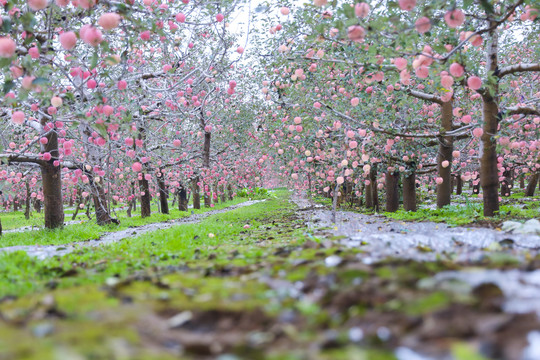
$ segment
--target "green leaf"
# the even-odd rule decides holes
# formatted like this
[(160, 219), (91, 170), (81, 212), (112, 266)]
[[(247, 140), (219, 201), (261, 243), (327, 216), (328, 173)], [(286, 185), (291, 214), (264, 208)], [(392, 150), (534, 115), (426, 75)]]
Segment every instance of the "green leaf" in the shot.
[(2, 68), (6, 67), (10, 65), (12, 61), (11, 62), (11, 58), (0, 58), (0, 68)]
[(350, 4), (344, 4), (343, 7), (343, 11), (346, 16), (350, 19), (352, 18), (356, 19), (356, 17), (354, 11), (354, 7), (351, 7)]
[(456, 360), (487, 360), (485, 357), (481, 355), (476, 351), (469, 345), (465, 343), (457, 343), (452, 346), (452, 353)]
[(6, 16), (7, 17), (2, 17), (3, 22), (1, 28), (2, 32), (8, 33), (10, 32), (12, 27), (12, 23), (11, 18)]
[(129, 111), (128, 110), (123, 118), (123, 121), (126, 123), (130, 123), (133, 117), (132, 113)]
[(33, 32), (34, 28), (37, 23), (34, 14), (30, 12), (27, 12), (20, 18), (24, 29), (29, 32)]
[(128, 9), (126, 5), (121, 3), (116, 3), (115, 6), (119, 14), (127, 14), (127, 11)]
[(49, 80), (47, 78), (41, 77), (37, 77), (32, 81), (32, 85), (44, 85), (48, 84)]
[(4, 94), (8, 93), (15, 85), (15, 83), (11, 80), (6, 80), (3, 87), (3, 90), (2, 90)]
[(90, 68), (91, 70), (95, 68), (97, 66), (98, 58), (98, 54), (97, 49), (96, 49), (93, 54), (91, 59)]
[(70, 100), (73, 101), (75, 100), (75, 97), (73, 93), (69, 92), (65, 93), (64, 96), (65, 98)]
[(96, 129), (101, 136), (105, 139), (107, 139), (108, 135), (107, 130), (107, 125), (103, 123), (99, 124), (97, 124), (95, 125)]
[(13, 9), (13, 6), (14, 8), (16, 4), (15, 1), (11, 0), (9, 0), (5, 6), (5, 10), (9, 11), (9, 10)]
[(480, 3), (481, 5), (488, 14), (492, 14), (494, 11), (492, 4), (487, 0), (480, 0)]

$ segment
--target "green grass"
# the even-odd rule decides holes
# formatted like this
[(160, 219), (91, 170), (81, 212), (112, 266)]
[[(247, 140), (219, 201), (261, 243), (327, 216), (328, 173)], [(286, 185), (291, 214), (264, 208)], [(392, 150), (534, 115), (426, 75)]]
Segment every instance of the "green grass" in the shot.
[[(504, 198), (500, 205), (499, 215), (494, 217), (483, 217), (483, 204), (478, 199), (477, 195), (471, 196), (464, 195), (452, 197), (453, 205), (449, 205), (440, 209), (424, 208), (419, 208), (416, 212), (406, 211), (402, 209), (392, 213), (382, 211), (380, 215), (397, 220), (406, 221), (421, 221), (444, 222), (451, 226), (459, 226), (471, 224), (476, 222), (487, 221), (495, 223), (501, 222), (507, 220), (525, 220), (533, 218), (540, 218), (540, 201), (536, 200), (522, 200), (524, 193), (517, 193), (508, 198)], [(366, 214), (374, 214), (373, 210), (362, 207), (358, 207), (350, 208), (344, 204), (340, 209), (354, 211)], [(328, 207), (332, 207), (332, 200), (321, 196), (314, 196), (313, 201)], [(380, 208), (384, 210), (384, 198), (379, 198)], [(518, 204), (515, 200), (521, 200)]]
[(419, 209), (415, 212), (406, 211), (401, 209), (393, 213), (385, 212), (381, 215), (397, 220), (408, 221), (424, 221), (443, 222), (453, 226), (458, 226), (470, 224), (481, 221), (488, 221), (496, 223), (512, 219), (524, 219), (538, 218), (540, 213), (540, 203), (531, 201), (527, 201), (524, 208), (509, 204), (500, 206), (500, 211), (498, 216), (492, 217), (483, 217), (483, 205), (480, 203), (474, 203), (468, 202), (466, 206), (452, 205), (448, 205), (440, 209)]
[[(132, 227), (153, 223), (166, 221), (190, 216), (192, 210), (197, 214), (207, 212), (207, 211), (220, 209), (246, 201), (246, 198), (236, 198), (225, 203), (220, 203), (211, 208), (202, 208), (198, 210), (190, 209), (186, 212), (175, 209), (170, 209), (170, 214), (165, 214), (157, 213), (157, 206), (154, 210), (150, 217), (142, 218), (136, 213), (129, 219), (125, 210), (115, 212), (120, 221), (119, 225), (112, 224), (107, 226), (100, 226), (93, 220), (88, 220), (84, 213), (77, 216), (80, 223), (68, 225), (61, 229), (50, 230), (44, 229), (20, 232), (21, 233), (5, 233), (0, 239), (0, 247), (16, 246), (21, 245), (60, 245), (75, 242), (96, 239), (105, 233), (123, 230)], [(9, 227), (13, 228), (30, 225), (21, 221), (25, 221), (23, 213), (10, 213), (2, 216), (2, 224), (4, 224), (4, 218), (7, 218)], [(41, 226), (43, 223), (43, 219), (37, 216), (29, 220), (32, 224), (38, 221)], [(66, 222), (72, 219), (66, 217)], [(13, 225), (18, 223), (18, 227)]]
[[(223, 245), (226, 239), (246, 231), (243, 226), (248, 224), (255, 229), (263, 224), (256, 218), (263, 217), (269, 212), (285, 211), (289, 208), (284, 199), (286, 192), (278, 192), (278, 198), (228, 212), (211, 216), (198, 223), (179, 225), (168, 229), (151, 232), (107, 246), (96, 248), (85, 248), (60, 258), (52, 258), (41, 261), (30, 257), (23, 252), (15, 252), (7, 254), (0, 254), (0, 297), (8, 295), (22, 295), (32, 290), (41, 289), (51, 280), (64, 277), (68, 273), (85, 271), (84, 276), (66, 277), (65, 283), (69, 285), (82, 284), (90, 282), (102, 282), (105, 278), (118, 275), (124, 276), (134, 271), (159, 264), (166, 266), (178, 264), (178, 258), (192, 259), (196, 256), (204, 259), (217, 248)], [(61, 230), (32, 232), (12, 235), (27, 235), (31, 233), (39, 233), (45, 236), (45, 240), (35, 240), (44, 243), (65, 243), (76, 240), (80, 240), (85, 236), (94, 238), (98, 230), (107, 231), (93, 224), (83, 226), (70, 226)], [(231, 262), (226, 253), (214, 258), (212, 262), (227, 264)], [(252, 248), (249, 254), (254, 256), (250, 261), (255, 262), (260, 248)], [(142, 221), (149, 223), (153, 221), (149, 218), (133, 222), (140, 225)], [(94, 268), (93, 263), (104, 261), (105, 266), (99, 265)], [(89, 229), (87, 233), (79, 234), (85, 227)], [(234, 201), (223, 205), (222, 207), (230, 206)], [(94, 269), (89, 273), (85, 272), (89, 267)], [(156, 214), (160, 220), (164, 215)], [(241, 246), (247, 246), (252, 244), (247, 242)], [(209, 211), (201, 208), (200, 212)], [(236, 199), (236, 204), (242, 201)], [(202, 261), (197, 264), (206, 263)]]

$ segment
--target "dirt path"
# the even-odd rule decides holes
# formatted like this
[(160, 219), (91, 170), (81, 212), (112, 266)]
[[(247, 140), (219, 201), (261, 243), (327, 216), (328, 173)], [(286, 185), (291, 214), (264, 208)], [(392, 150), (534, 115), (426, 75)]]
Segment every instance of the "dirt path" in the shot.
[(168, 221), (149, 224), (137, 227), (130, 228), (115, 232), (106, 233), (98, 239), (86, 241), (63, 245), (47, 245), (43, 246), (39, 245), (16, 246), (0, 248), (0, 253), (4, 252), (25, 251), (28, 255), (42, 259), (55, 256), (62, 256), (72, 252), (77, 249), (83, 247), (94, 247), (109, 244), (121, 241), (127, 238), (139, 236), (148, 232), (166, 229), (175, 226), (183, 224), (191, 224), (199, 222), (209, 216), (230, 211), (236, 209), (255, 204), (265, 200), (248, 201), (221, 209), (217, 210), (213, 210), (199, 214), (194, 214), (188, 217)]

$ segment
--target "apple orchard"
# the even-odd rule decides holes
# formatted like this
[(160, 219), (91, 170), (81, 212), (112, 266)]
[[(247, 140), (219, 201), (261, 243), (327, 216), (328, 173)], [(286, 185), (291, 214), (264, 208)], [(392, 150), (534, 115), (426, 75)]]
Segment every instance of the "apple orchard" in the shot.
[[(540, 25), (538, 0), (487, 1), (464, 0), (307, 1), (183, 1), (2, 0), (0, 27), (1, 155), (2, 204), (6, 208), (44, 210), (47, 229), (64, 226), (64, 207), (93, 208), (99, 225), (117, 221), (110, 209), (116, 205), (128, 207), (128, 213), (140, 206), (141, 216), (149, 216), (153, 200), (167, 213), (171, 201), (185, 211), (190, 198), (196, 208), (226, 201), (245, 188), (282, 185), (334, 198), (334, 204), (350, 202), (372, 208), (396, 211), (402, 202), (404, 209), (416, 212), (419, 192), (435, 196), (438, 208), (450, 204), (453, 196), (469, 190), (483, 199), (485, 217), (498, 214), (499, 204), (521, 181), (527, 196), (533, 196), (540, 179)], [(241, 31), (234, 24), (241, 16), (247, 24)]]

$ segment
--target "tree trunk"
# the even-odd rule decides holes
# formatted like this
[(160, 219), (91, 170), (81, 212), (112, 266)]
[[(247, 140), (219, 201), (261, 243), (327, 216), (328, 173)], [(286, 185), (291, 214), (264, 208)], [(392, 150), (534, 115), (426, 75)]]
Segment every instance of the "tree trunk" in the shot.
[(370, 193), (371, 197), (371, 205), (373, 205), (369, 208), (373, 208), (377, 213), (379, 210), (378, 190), (377, 187), (377, 171), (378, 164), (374, 162), (371, 167), (369, 175), (371, 189)]
[(457, 172), (459, 173), (456, 176), (456, 195), (461, 195), (462, 193), (463, 185), (463, 181), (461, 177), (461, 173)]
[(219, 184), (220, 196), (220, 200), (222, 204), (226, 202), (226, 198), (225, 187), (222, 183), (220, 186)]
[(110, 216), (107, 205), (107, 200), (105, 192), (101, 184), (97, 184), (92, 181), (91, 185), (92, 187), (92, 197), (94, 205), (97, 224), (101, 226), (109, 224), (113, 222), (118, 222)]
[(413, 211), (413, 212), (417, 210), (416, 197), (416, 181), (415, 172), (413, 171), (408, 175), (403, 176), (403, 202), (404, 210), (409, 211)]
[(82, 191), (80, 187), (77, 191), (77, 204), (74, 213), (72, 217), (72, 220), (75, 220), (80, 209), (80, 205), (83, 204)]
[[(439, 139), (439, 147), (437, 159), (438, 176), (444, 180), (441, 184), (437, 184), (437, 207), (441, 208), (446, 205), (450, 205), (452, 189), (451, 180), (451, 170), (453, 146), (453, 142), (454, 138), (451, 136), (444, 136)], [(441, 112), (442, 128), (446, 131), (451, 131), (453, 126), (452, 121), (453, 114), (452, 101), (447, 102), (443, 102), (441, 106)], [(443, 161), (448, 161), (449, 164), (446, 168), (442, 166)]]
[(370, 180), (370, 184), (365, 186), (365, 198), (366, 208), (370, 209), (374, 208), (372, 192), (372, 190), (373, 182), (372, 184)]
[[(46, 228), (51, 229), (59, 228), (63, 227), (64, 219), (64, 214), (62, 200), (62, 192), (61, 169), (59, 166), (54, 166), (52, 160), (41, 166), (44, 202), (45, 209), (44, 214)], [(56, 136), (54, 132), (54, 137), (56, 141)]]
[(149, 182), (144, 177), (144, 173), (142, 177), (142, 178), (139, 182), (139, 186), (142, 194), (140, 200), (141, 198), (141, 216), (142, 218), (149, 217), (151, 214), (151, 198), (149, 188)]
[[(105, 190), (101, 183), (94, 181), (96, 177), (92, 170), (85, 170), (86, 174), (90, 181), (90, 191), (94, 205), (97, 224), (101, 226), (109, 224), (113, 222), (118, 223), (118, 221), (110, 216), (108, 200)], [(80, 123), (79, 130), (82, 134), (84, 143), (88, 145), (86, 149), (88, 159), (90, 163), (99, 163), (106, 155), (99, 147), (91, 146), (89, 140), (92, 135), (93, 129), (88, 124)]]
[(509, 174), (508, 178), (509, 184), (511, 190), (513, 189), (515, 184), (514, 185), (515, 177), (515, 170), (516, 169), (513, 168), (509, 169)]
[(41, 200), (37, 199), (35, 199), (34, 204), (34, 209), (37, 213), (41, 213)]
[(168, 197), (168, 190), (163, 179), (163, 174), (162, 172), (158, 178), (158, 184), (160, 197), (161, 213), (165, 214), (169, 214)]
[[(480, 175), (480, 180), (483, 193), (484, 216), (494, 216), (499, 210), (499, 196), (498, 192), (499, 188), (497, 161), (496, 144), (495, 137), (497, 133), (499, 110), (497, 97), (499, 92), (498, 83), (491, 85), (490, 91), (484, 89), (481, 93), (483, 101), (483, 118), (484, 122), (483, 129), (483, 133), (481, 137), (482, 149)], [(487, 72), (497, 73), (498, 69), (498, 36), (496, 28), (496, 24), (491, 24), (495, 30), (489, 31), (489, 40), (487, 46)]]
[(525, 190), (525, 196), (530, 197), (534, 196), (535, 191), (538, 183), (540, 174), (538, 173), (534, 173), (536, 174), (531, 175), (527, 186)]
[(193, 204), (193, 208), (195, 209), (199, 209), (201, 208), (200, 201), (200, 187), (198, 183), (199, 181), (199, 177), (197, 177), (192, 180), (192, 184)]
[(511, 194), (511, 187), (512, 189), (511, 180), (511, 171), (507, 168), (503, 173), (503, 175), (504, 179), (502, 180), (500, 185), (501, 185), (500, 195), (505, 197), (509, 197)]
[[(203, 158), (203, 167), (205, 171), (209, 171), (210, 163), (210, 153), (211, 137), (211, 133), (205, 131), (204, 135)], [(207, 185), (203, 184), (204, 198), (204, 207), (210, 207), (212, 199), (211, 200), (209, 184)], [(208, 190), (207, 187), (205, 187), (208, 186)]]
[(386, 212), (396, 212), (399, 207), (399, 174), (398, 170), (393, 172), (386, 172)]
[(229, 183), (227, 187), (228, 193), (229, 202), (230, 201), (232, 201), (234, 197), (233, 195), (233, 191), (231, 183), (230, 185)]
[(332, 219), (333, 223), (336, 223), (337, 217), (337, 206), (338, 200), (339, 186), (340, 188), (339, 184), (336, 183), (336, 186), (334, 187), (332, 201)]
[(525, 179), (524, 175), (520, 175), (520, 188), (523, 189), (525, 188)]
[(181, 186), (178, 192), (178, 196), (179, 198), (178, 207), (179, 211), (188, 211), (188, 201), (186, 188), (183, 186)]
[(88, 219), (91, 220), (92, 220), (90, 213), (90, 207), (91, 209), (90, 201), (86, 200), (85, 201), (86, 207), (86, 211), (85, 213)]
[(30, 198), (31, 193), (30, 189), (30, 185), (28, 181), (27, 180), (25, 184), (26, 188), (26, 192), (25, 207), (25, 218), (27, 221), (30, 217), (31, 207), (31, 196)]
[(137, 194), (135, 183), (136, 182), (133, 182), (131, 183), (132, 187), (132, 193), (131, 208), (134, 211), (138, 210), (137, 209), (137, 197), (139, 197), (135, 194)]

